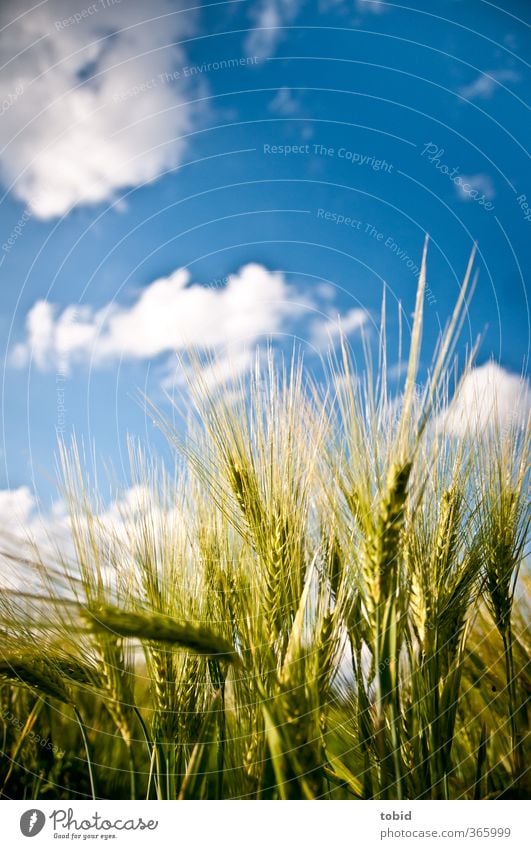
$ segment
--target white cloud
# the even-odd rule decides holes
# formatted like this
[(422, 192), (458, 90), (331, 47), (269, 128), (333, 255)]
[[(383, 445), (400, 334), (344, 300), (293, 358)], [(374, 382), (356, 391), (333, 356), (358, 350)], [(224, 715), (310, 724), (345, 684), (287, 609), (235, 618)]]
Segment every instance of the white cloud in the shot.
[(201, 376), (202, 382), (202, 389), (207, 391), (216, 386), (228, 383), (235, 380), (238, 376), (248, 372), (254, 361), (253, 353), (249, 347), (245, 345), (244, 346), (236, 345), (234, 351), (229, 350), (219, 356), (211, 363), (205, 366), (202, 370)]
[(343, 315), (338, 315), (325, 319), (319, 319), (312, 324), (310, 340), (313, 345), (320, 349), (326, 348), (333, 344), (342, 335), (347, 336), (352, 333), (361, 331), (369, 321), (369, 315), (363, 308), (353, 308)]
[(387, 374), (388, 380), (393, 381), (398, 381), (405, 377), (407, 370), (408, 364), (406, 360), (401, 360), (390, 365), (387, 370)]
[(247, 55), (263, 58), (274, 55), (278, 44), (284, 36), (283, 27), (289, 25), (296, 17), (305, 0), (258, 0), (251, 8), (251, 16), (254, 26), (245, 41), (245, 48)]
[(468, 99), (488, 99), (492, 97), (500, 87), (500, 83), (520, 81), (520, 75), (513, 71), (508, 69), (500, 69), (487, 72), (481, 74), (469, 84), (462, 87), (458, 90), (461, 96)]
[(43, 300), (36, 302), (27, 314), (25, 339), (13, 348), (10, 358), (12, 367), (21, 368), (31, 362), (40, 371), (57, 370), (67, 374), (78, 363), (101, 368), (121, 360), (145, 361), (164, 356), (162, 386), (169, 389), (182, 385), (188, 369), (182, 359), (178, 365), (171, 354), (195, 351), (201, 356), (202, 381), (205, 389), (227, 383), (248, 371), (252, 365), (258, 344), (279, 334), (302, 333), (300, 323), (318, 307), (327, 312), (328, 318), (313, 320), (307, 329), (311, 343), (322, 350), (337, 341), (341, 332), (347, 335), (361, 330), (369, 320), (369, 314), (362, 308), (352, 308), (342, 315), (330, 305), (336, 291), (326, 283), (316, 286), (311, 296), (288, 283), (282, 273), (271, 271), (256, 263), (250, 263), (227, 277), (224, 287), (208, 287), (193, 281), (188, 270), (181, 268), (143, 288), (129, 304), (108, 303), (99, 310), (89, 306), (68, 305), (61, 310), (57, 305)]
[(475, 191), (484, 195), (487, 200), (493, 199), (496, 195), (494, 184), (492, 179), (489, 175), (482, 173), (467, 175), (463, 174), (460, 181), (455, 183), (456, 190), (460, 198), (466, 201), (470, 201), (474, 199), (471, 195), (471, 191)]
[[(58, 551), (65, 562), (74, 566), (77, 560), (70, 518), (64, 501), (58, 500), (45, 509), (26, 485), (14, 490), (0, 490), (0, 584), (11, 589), (28, 589), (33, 581), (33, 589), (38, 589), (40, 576), (36, 570), (17, 563), (17, 558), (27, 558), (30, 563), (35, 557), (36, 550), (44, 563), (48, 562), (55, 563)], [(133, 547), (135, 540), (142, 545), (142, 524), (139, 518), (149, 516), (149, 522), (154, 534), (160, 538), (165, 534), (176, 535), (183, 532), (184, 524), (182, 509), (174, 504), (164, 504), (149, 486), (136, 484), (123, 490), (106, 506), (94, 506), (92, 515), (95, 521), (90, 523), (90, 529), (106, 539), (110, 550), (113, 544)], [(86, 515), (81, 510), (76, 520), (80, 532), (89, 531)], [(113, 580), (112, 571), (108, 577)]]
[(67, 554), (73, 551), (70, 537), (65, 507), (63, 501), (56, 501), (47, 512), (41, 512), (38, 500), (27, 485), (12, 489), (0, 490), (0, 582), (5, 586), (28, 590), (30, 581), (38, 580), (38, 575), (33, 569), (29, 574), (19, 565), (14, 566), (12, 560), (4, 554), (14, 557), (26, 557), (33, 560), (35, 544), (43, 552), (55, 552), (58, 546)]
[[(30, 0), (7, 0), (0, 7), (0, 28), (4, 27), (4, 64), (0, 74), (0, 84), (6, 93), (22, 92), (2, 114), (2, 138), (5, 146), (0, 152), (0, 178), (35, 216), (44, 219), (62, 215), (74, 205), (109, 201), (118, 190), (154, 180), (166, 169), (176, 166), (183, 158), (184, 142), (178, 138), (192, 127), (195, 115), (183, 102), (189, 97), (190, 86), (171, 76), (186, 63), (183, 49), (171, 45), (191, 32), (191, 14), (179, 14), (179, 4), (169, 0), (151, 0), (149, 5), (122, 0), (106, 7), (103, 0), (49, 0), (30, 9)], [(93, 10), (78, 22), (62, 24), (87, 9)]]
[(139, 520), (143, 516), (149, 515), (151, 527), (156, 534), (157, 527), (161, 532), (164, 525), (170, 524), (181, 517), (181, 526), (183, 514), (177, 507), (164, 505), (158, 500), (154, 491), (146, 485), (137, 483), (119, 493), (115, 499), (108, 506), (97, 513), (99, 525), (113, 537), (121, 540), (125, 543), (133, 539), (142, 533), (139, 527)]
[(385, 3), (380, 0), (356, 0), (356, 7), (359, 12), (363, 13), (380, 15), (385, 13), (387, 11)]
[(0, 490), (0, 526), (3, 528), (12, 528), (20, 524), (27, 522), (35, 507), (35, 499), (31, 492), (27, 486), (22, 486), (16, 489)]
[[(215, 351), (205, 358), (200, 355), (198, 364), (192, 363), (184, 357), (177, 363), (170, 359), (167, 363), (164, 376), (161, 382), (161, 388), (172, 395), (177, 391), (179, 397), (187, 403), (188, 386), (194, 384), (194, 393), (203, 394), (208, 394), (218, 387), (223, 387), (223, 396), (226, 402), (229, 395), (240, 398), (240, 391), (241, 387), (238, 383), (239, 378), (250, 372), (257, 356), (262, 356), (262, 350), (258, 344), (250, 344), (243, 340), (239, 340), (229, 345), (221, 350)], [(200, 381), (197, 380), (197, 364), (200, 369)]]
[[(52, 539), (57, 541), (66, 537), (68, 526), (66, 507), (62, 500), (55, 501), (49, 509), (43, 510), (35, 495), (28, 486), (24, 485), (17, 488), (0, 490), (0, 551), (12, 550), (16, 540), (28, 543), (31, 539), (45, 546)], [(15, 552), (21, 552), (15, 547)]]
[(20, 366), (32, 359), (41, 371), (58, 367), (66, 371), (72, 363), (89, 361), (98, 366), (120, 359), (149, 359), (172, 352), (196, 348), (219, 352), (225, 348), (239, 346), (240, 354), (235, 353), (236, 361), (242, 363), (242, 349), (266, 335), (274, 334), (282, 328), (286, 319), (297, 317), (309, 302), (289, 286), (281, 273), (271, 272), (257, 264), (248, 264), (229, 277), (224, 288), (210, 288), (191, 282), (190, 273), (185, 269), (178, 269), (170, 276), (156, 280), (145, 288), (130, 306), (121, 306), (111, 302), (98, 311), (88, 307), (68, 306), (60, 312), (55, 305), (39, 300), (26, 316), (26, 340), (15, 348), (11, 359), (14, 366)]
[(281, 87), (269, 105), (269, 108), (271, 112), (285, 116), (295, 115), (299, 110), (299, 105), (297, 101), (293, 96), (289, 88)]
[(531, 388), (528, 382), (519, 376), (507, 371), (494, 362), (489, 362), (482, 366), (472, 369), (464, 379), (456, 396), (452, 401), (447, 413), (443, 415), (441, 423), (445, 431), (453, 436), (460, 437), (473, 435), (492, 427), (502, 431), (508, 427), (524, 427), (531, 413)]

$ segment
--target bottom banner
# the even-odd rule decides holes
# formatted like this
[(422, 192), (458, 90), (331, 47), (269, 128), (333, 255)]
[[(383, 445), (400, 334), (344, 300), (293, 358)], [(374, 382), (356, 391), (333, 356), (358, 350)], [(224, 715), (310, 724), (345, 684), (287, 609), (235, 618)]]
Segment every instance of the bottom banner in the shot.
[(524, 830), (524, 802), (515, 801), (383, 802), (374, 801), (272, 802), (226, 801), (168, 802), (107, 801), (39, 802), (34, 806), (23, 801), (3, 801), (0, 805), (2, 828), (0, 844), (7, 849), (24, 846), (44, 847), (77, 844), (110, 845), (118, 848), (184, 846), (242, 849), (291, 849), (301, 845), (306, 849), (319, 849), (335, 843), (345, 849), (349, 847), (435, 846), (484, 847), (523, 847), (528, 845)]

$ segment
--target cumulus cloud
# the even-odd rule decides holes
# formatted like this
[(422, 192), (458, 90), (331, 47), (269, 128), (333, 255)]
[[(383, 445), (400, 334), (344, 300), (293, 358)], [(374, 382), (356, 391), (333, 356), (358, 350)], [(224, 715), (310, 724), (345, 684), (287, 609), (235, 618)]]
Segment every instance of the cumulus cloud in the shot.
[(31, 540), (44, 544), (52, 540), (66, 539), (68, 532), (69, 525), (65, 503), (60, 498), (49, 507), (45, 508), (39, 502), (34, 493), (27, 485), (16, 488), (0, 490), (0, 550), (10, 550), (15, 539), (26, 542)]
[(19, 563), (15, 566), (10, 558), (4, 556), (33, 558), (35, 545), (44, 553), (54, 554), (58, 548), (66, 554), (74, 554), (65, 505), (61, 500), (56, 502), (43, 512), (33, 491), (27, 486), (21, 486), (17, 488), (0, 490), (0, 583), (5, 586), (28, 590), (30, 581), (38, 578), (37, 574), (27, 573)]
[(311, 334), (310, 339), (312, 344), (319, 349), (325, 349), (338, 340), (341, 335), (347, 336), (352, 333), (361, 331), (369, 321), (369, 315), (363, 308), (353, 308), (342, 315), (318, 320), (313, 323), (311, 327)]
[(470, 83), (462, 87), (458, 91), (461, 96), (470, 100), (477, 99), (490, 99), (496, 92), (500, 88), (500, 84), (507, 82), (516, 82), (520, 81), (520, 75), (509, 69), (499, 69), (482, 73)]
[[(33, 569), (16, 562), (17, 557), (26, 557), (30, 563), (34, 558), (36, 549), (44, 562), (54, 562), (58, 551), (65, 562), (75, 567), (77, 560), (70, 517), (65, 502), (59, 498), (49, 508), (40, 503), (29, 487), (23, 486), (16, 489), (0, 490), (0, 584), (11, 589), (28, 589), (29, 582), (34, 582), (37, 590), (40, 575)], [(181, 507), (163, 501), (151, 488), (145, 485), (135, 484), (122, 490), (105, 506), (94, 506), (93, 514), (94, 522), (90, 523), (90, 532), (96, 529), (107, 541), (111, 549), (113, 543), (121, 547), (136, 539), (142, 534), (139, 518), (147, 514), (155, 534), (171, 533), (176, 534), (181, 533), (185, 520)], [(77, 531), (89, 531), (87, 517), (81, 513), (76, 517)]]
[[(68, 306), (61, 311), (55, 305), (45, 301), (38, 301), (26, 316), (26, 339), (13, 350), (12, 363), (20, 367), (31, 359), (39, 369), (46, 370), (59, 367), (66, 372), (73, 363), (90, 361), (95, 365), (103, 365), (120, 359), (141, 360), (191, 348), (222, 350), (228, 346), (249, 345), (265, 335), (273, 334), (281, 329), (286, 319), (296, 317), (309, 302), (307, 298), (300, 297), (280, 273), (270, 271), (258, 264), (248, 264), (229, 277), (224, 288), (211, 288), (192, 282), (189, 271), (182, 268), (146, 286), (130, 305), (108, 304), (98, 311), (88, 306)], [(235, 357), (241, 365), (244, 354)]]
[(457, 394), (452, 401), (447, 412), (442, 417), (441, 424), (447, 433), (456, 437), (472, 436), (491, 428), (495, 428), (500, 431), (510, 427), (525, 427), (531, 413), (531, 389), (529, 383), (520, 376), (511, 373), (492, 361), (482, 366), (472, 369), (464, 379)]
[(201, 391), (209, 392), (214, 387), (235, 381), (241, 375), (247, 373), (250, 369), (254, 361), (253, 350), (247, 345), (236, 344), (224, 352), (218, 355), (214, 360), (207, 364), (202, 368), (201, 375), (202, 386), (200, 387)]
[(51, 0), (35, 5), (26, 0), (7, 0), (0, 7), (4, 62), (0, 75), (1, 88), (10, 96), (10, 106), (2, 111), (3, 146), (0, 151), (0, 179), (34, 215), (44, 220), (65, 214), (73, 205), (109, 201), (118, 190), (152, 181), (182, 160), (185, 145), (180, 137), (191, 129), (196, 117), (185, 101), (190, 97), (190, 80), (183, 80), (184, 50), (172, 44), (190, 34), (193, 23), (190, 13), (181, 14), (180, 3), (173, 0), (151, 0), (149, 5), (129, 0)]
[(0, 526), (4, 529), (13, 527), (27, 522), (35, 507), (35, 500), (33, 495), (27, 486), (22, 486), (18, 488), (6, 490), (0, 490)]
[(274, 55), (277, 47), (284, 35), (283, 27), (289, 25), (297, 16), (305, 0), (257, 0), (251, 8), (250, 14), (254, 26), (244, 42), (247, 55), (263, 58)]

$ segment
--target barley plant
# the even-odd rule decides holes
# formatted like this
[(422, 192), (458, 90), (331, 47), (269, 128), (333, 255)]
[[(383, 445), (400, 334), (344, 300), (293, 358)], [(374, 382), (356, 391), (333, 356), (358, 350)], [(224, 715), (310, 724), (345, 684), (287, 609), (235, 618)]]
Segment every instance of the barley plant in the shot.
[(529, 517), (527, 496), (529, 428), (493, 426), (457, 440), (443, 426), (453, 386), (455, 345), (471, 291), (471, 259), (453, 315), (440, 339), (425, 380), (419, 385), (426, 259), (423, 255), (405, 385), (400, 393), (389, 393), (384, 309), (377, 364), (367, 341), (364, 367), (357, 371), (345, 339), (326, 364), (326, 381), (314, 382), (296, 354), (287, 366), (269, 352), (258, 356), (251, 376), (214, 391), (203, 378), (200, 354), (192, 356), (187, 433), (157, 416), (176, 452), (171, 471), (131, 444), (130, 459), (136, 497), (110, 522), (85, 471), (91, 465), (77, 444), (60, 447), (61, 490), (69, 508), (70, 542), (62, 548), (3, 545), (0, 611), (1, 792), (4, 798), (271, 799), (456, 799), (525, 798), (529, 792), (526, 701), (529, 691), (525, 560)]

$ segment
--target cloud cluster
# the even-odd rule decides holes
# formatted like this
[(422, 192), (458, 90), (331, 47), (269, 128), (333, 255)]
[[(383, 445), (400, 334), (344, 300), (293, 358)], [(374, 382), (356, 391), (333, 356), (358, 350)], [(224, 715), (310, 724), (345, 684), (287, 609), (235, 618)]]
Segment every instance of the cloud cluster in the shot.
[(461, 174), (461, 181), (454, 183), (458, 196), (465, 201), (470, 201), (477, 198), (477, 194), (481, 194), (488, 200), (492, 200), (496, 195), (494, 184), (492, 179), (488, 174), (482, 173), (469, 175)]
[(230, 346), (252, 344), (262, 337), (280, 331), (286, 318), (296, 318), (309, 302), (289, 285), (282, 274), (270, 271), (258, 264), (248, 264), (229, 277), (223, 288), (211, 288), (192, 282), (190, 272), (183, 268), (146, 286), (130, 305), (108, 304), (98, 311), (88, 306), (78, 307), (70, 305), (60, 311), (54, 304), (41, 300), (35, 303), (26, 317), (26, 340), (14, 349), (11, 361), (21, 367), (31, 359), (39, 369), (46, 370), (59, 367), (66, 372), (75, 362), (90, 362), (94, 365), (101, 365), (122, 359), (152, 359), (162, 354), (196, 348), (214, 351)]
[(503, 83), (510, 82), (520, 82), (520, 75), (509, 69), (497, 69), (482, 73), (468, 84), (458, 89), (461, 96), (470, 100), (479, 99), (489, 99), (501, 88)]
[(528, 381), (517, 375), (510, 373), (495, 362), (491, 361), (471, 370), (465, 377), (447, 412), (442, 416), (441, 423), (447, 434), (459, 438), (477, 435), (489, 429), (496, 429), (501, 435), (506, 429), (525, 427), (531, 413), (531, 389)]
[(341, 336), (347, 336), (352, 333), (361, 331), (369, 323), (369, 315), (367, 311), (361, 308), (352, 308), (343, 315), (330, 316), (330, 318), (314, 322), (311, 327), (311, 341), (314, 346), (319, 349), (326, 349), (338, 341)]
[[(5, 44), (0, 84), (5, 92), (20, 92), (2, 115), (3, 144), (0, 150), (0, 180), (41, 220), (63, 215), (76, 205), (110, 201), (118, 190), (152, 181), (164, 171), (177, 165), (183, 157), (184, 143), (181, 137), (193, 126), (194, 115), (189, 105), (190, 81), (174, 80), (174, 68), (184, 65), (185, 53), (175, 42), (192, 33), (193, 19), (175, 0), (153, 0), (148, 4), (127, 0), (55, 0), (34, 4), (27, 0), (4, 0), (0, 7), (0, 29)], [(141, 90), (146, 81), (160, 76), (162, 83), (145, 94), (123, 99), (123, 92)]]
[(288, 117), (297, 114), (299, 111), (299, 104), (293, 95), (290, 89), (286, 87), (280, 87), (275, 96), (269, 104), (269, 110), (273, 113)]
[(266, 58), (275, 54), (278, 45), (284, 35), (282, 28), (292, 23), (297, 16), (305, 0), (259, 0), (251, 8), (250, 14), (253, 23), (253, 27), (246, 39), (245, 44), (247, 55)]
[(35, 500), (30, 490), (26, 485), (15, 489), (0, 490), (0, 527), (15, 527), (27, 522), (35, 507)]
[[(65, 500), (59, 499), (46, 509), (27, 486), (14, 489), (0, 490), (0, 584), (13, 589), (27, 589), (27, 579), (38, 581), (40, 576), (31, 569), (29, 574), (19, 565), (14, 566), (9, 556), (34, 558), (36, 548), (44, 561), (53, 562), (58, 551), (67, 563), (76, 564), (77, 558), (70, 517)], [(173, 504), (163, 503), (152, 488), (145, 485), (135, 484), (116, 494), (107, 506), (94, 506), (93, 516), (98, 531), (105, 535), (109, 543), (124, 544), (134, 539), (139, 527), (139, 516), (148, 513), (154, 533), (177, 533), (184, 525), (182, 509)], [(77, 531), (94, 532), (92, 522), (90, 529), (85, 514), (79, 513), (76, 517)]]
[(379, 15), (383, 14), (387, 11), (386, 7), (386, 3), (381, 0), (356, 0), (356, 9), (362, 13)]
[(31, 364), (42, 372), (55, 370), (67, 375), (77, 365), (88, 364), (92, 367), (106, 367), (120, 361), (149, 361), (166, 357), (162, 386), (168, 388), (184, 379), (186, 370), (178, 369), (172, 354), (195, 351), (202, 356), (202, 381), (205, 388), (225, 384), (248, 371), (254, 360), (257, 345), (278, 335), (294, 333), (307, 338), (311, 346), (323, 350), (338, 343), (339, 336), (359, 333), (370, 318), (364, 309), (356, 307), (341, 313), (332, 306), (333, 293), (324, 284), (304, 293), (280, 272), (272, 271), (257, 263), (249, 263), (224, 279), (224, 286), (212, 287), (193, 281), (189, 269), (182, 268), (145, 286), (129, 303), (109, 302), (99, 309), (86, 305), (68, 305), (62, 308), (45, 300), (38, 300), (27, 313), (25, 321), (25, 338), (11, 350), (10, 364), (18, 369)]

